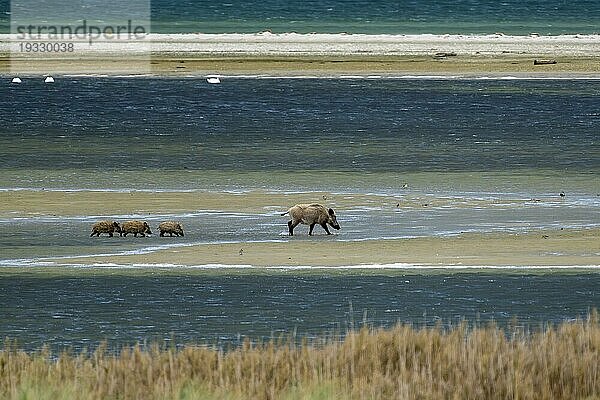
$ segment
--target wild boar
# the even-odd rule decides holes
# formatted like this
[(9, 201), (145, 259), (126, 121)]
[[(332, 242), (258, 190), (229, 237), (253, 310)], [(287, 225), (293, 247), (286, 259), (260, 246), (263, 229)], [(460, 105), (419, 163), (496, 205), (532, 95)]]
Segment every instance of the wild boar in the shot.
[(106, 220), (104, 221), (100, 221), (95, 223), (92, 227), (92, 232), (89, 237), (95, 236), (99, 237), (101, 233), (107, 233), (112, 238), (115, 231), (122, 235), (122, 230), (120, 225), (116, 221)]
[(321, 225), (328, 235), (332, 235), (328, 228), (327, 224), (331, 225), (334, 229), (339, 230), (340, 228), (333, 209), (328, 209), (324, 206), (320, 204), (297, 204), (281, 215), (290, 214), (291, 219), (288, 223), (289, 231), (289, 235), (293, 237), (293, 231), (296, 226), (301, 223), (310, 226), (309, 231), (309, 235), (312, 235), (313, 229), (316, 224)]
[(160, 232), (160, 236), (162, 237), (167, 233), (172, 237), (174, 233), (177, 236), (184, 236), (184, 234), (182, 226), (180, 223), (173, 221), (166, 221), (161, 223), (160, 223), (158, 228)]
[(128, 221), (123, 223), (121, 227), (123, 235), (126, 237), (128, 233), (133, 233), (135, 238), (139, 233), (143, 238), (147, 234), (152, 234), (149, 226), (147, 222), (135, 220), (132, 221)]

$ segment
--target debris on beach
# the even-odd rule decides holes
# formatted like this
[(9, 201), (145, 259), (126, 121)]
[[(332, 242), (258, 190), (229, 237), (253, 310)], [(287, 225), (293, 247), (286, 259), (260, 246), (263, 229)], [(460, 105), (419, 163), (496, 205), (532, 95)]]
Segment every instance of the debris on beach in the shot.
[(438, 52), (433, 55), (434, 60), (435, 59), (443, 59), (447, 57), (453, 57), (457, 56), (457, 53), (453, 52)]
[(534, 61), (534, 65), (550, 65), (557, 64), (557, 61), (553, 59), (535, 59)]

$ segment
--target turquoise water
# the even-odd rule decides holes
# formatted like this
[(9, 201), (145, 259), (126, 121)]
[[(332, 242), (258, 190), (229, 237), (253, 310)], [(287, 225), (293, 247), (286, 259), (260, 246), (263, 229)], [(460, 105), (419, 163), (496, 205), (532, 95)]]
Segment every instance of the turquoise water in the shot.
[[(292, 1), (266, 0), (258, 2), (231, 0), (220, 2), (209, 1), (153, 0), (151, 4), (152, 31), (163, 33), (201, 32), (210, 33), (251, 33), (269, 29), (275, 32), (318, 32), (337, 33), (341, 32), (379, 34), (389, 33), (393, 34), (408, 33), (414, 34), (427, 33), (488, 34), (498, 32), (519, 35), (535, 32), (554, 35), (569, 33), (598, 33), (600, 28), (600, 6), (596, 0), (565, 1), (561, 0), (541, 1), (494, 0), (425, 1), (403, 0), (390, 1), (386, 0), (330, 0)], [(0, 4), (0, 27), (7, 33), (10, 14), (10, 2), (2, 0)], [(31, 7), (35, 8), (37, 2), (31, 2)]]

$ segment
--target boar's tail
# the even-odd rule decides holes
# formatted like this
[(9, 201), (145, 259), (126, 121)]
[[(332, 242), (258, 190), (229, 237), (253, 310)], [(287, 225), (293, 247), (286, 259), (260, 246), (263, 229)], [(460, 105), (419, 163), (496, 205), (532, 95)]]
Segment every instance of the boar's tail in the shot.
[(289, 211), (287, 211), (283, 213), (280, 215), (283, 216), (289, 213)]

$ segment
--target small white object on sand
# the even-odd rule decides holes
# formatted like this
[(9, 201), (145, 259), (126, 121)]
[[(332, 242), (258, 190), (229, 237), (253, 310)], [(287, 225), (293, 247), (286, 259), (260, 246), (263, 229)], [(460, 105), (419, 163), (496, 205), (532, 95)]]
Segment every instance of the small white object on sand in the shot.
[(220, 78), (217, 76), (207, 76), (207, 82), (211, 84), (220, 84)]
[(19, 77), (14, 77), (11, 82), (11, 83), (15, 83), (19, 84), (23, 82), (22, 81)]
[(54, 83), (54, 78), (51, 76), (47, 76), (44, 81), (46, 83)]

